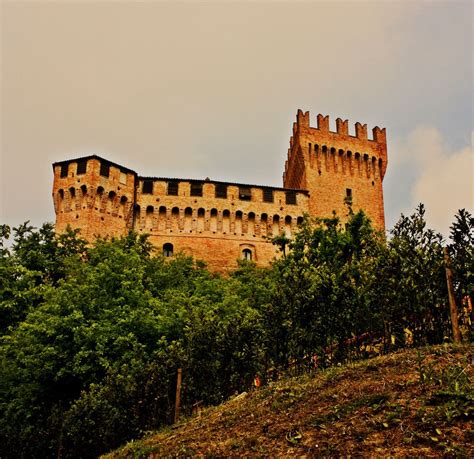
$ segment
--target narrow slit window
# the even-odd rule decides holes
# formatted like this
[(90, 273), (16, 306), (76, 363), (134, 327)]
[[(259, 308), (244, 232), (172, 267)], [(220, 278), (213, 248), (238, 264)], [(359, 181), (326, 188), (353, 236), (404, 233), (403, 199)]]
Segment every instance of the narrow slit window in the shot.
[(264, 202), (273, 203), (274, 201), (274, 199), (273, 190), (269, 189), (263, 189), (263, 200)]
[(109, 177), (110, 173), (110, 164), (109, 164), (105, 162), (101, 162), (100, 165), (100, 175), (104, 177)]
[(223, 184), (216, 184), (215, 191), (215, 197), (217, 198), (221, 198), (226, 199), (227, 197), (227, 186)]
[(289, 205), (296, 205), (296, 193), (291, 191), (287, 191), (289, 192), (286, 192), (286, 204)]
[(178, 194), (178, 182), (173, 181), (169, 181), (171, 182), (168, 182), (168, 187), (167, 194), (170, 195), (177, 196)]
[(191, 183), (191, 196), (193, 196), (202, 197), (203, 193), (203, 184), (201, 183)]
[(61, 166), (60, 177), (62, 178), (66, 178), (68, 175), (68, 164), (64, 164), (62, 165)]
[(87, 160), (79, 160), (77, 164), (77, 170), (76, 174), (79, 175), (85, 174), (87, 169)]
[(151, 180), (145, 180), (143, 181), (142, 190), (142, 194), (152, 194), (153, 192), (153, 181)]
[(239, 199), (241, 200), (250, 201), (252, 196), (251, 195), (251, 189), (248, 187), (239, 187)]

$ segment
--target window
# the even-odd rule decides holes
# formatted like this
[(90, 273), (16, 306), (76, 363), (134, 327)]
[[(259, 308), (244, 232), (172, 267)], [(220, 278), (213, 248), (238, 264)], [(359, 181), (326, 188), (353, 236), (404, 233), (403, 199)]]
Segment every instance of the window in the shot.
[(273, 190), (269, 189), (263, 189), (263, 201), (266, 202), (273, 203), (274, 201)]
[(178, 194), (178, 182), (173, 181), (169, 181), (171, 182), (168, 182), (168, 187), (167, 194), (170, 195), (177, 196)]
[(226, 199), (227, 197), (227, 185), (221, 184), (216, 184), (215, 191), (215, 197), (218, 198), (222, 198)]
[(203, 192), (203, 187), (202, 183), (191, 183), (191, 196), (202, 196)]
[(348, 198), (352, 198), (352, 189), (348, 188), (346, 190), (346, 197)]
[(286, 194), (286, 204), (289, 205), (296, 205), (296, 193), (292, 191), (287, 191)]
[(172, 257), (173, 255), (173, 244), (169, 243), (165, 243), (163, 246), (163, 256), (166, 257)]
[(100, 175), (104, 177), (109, 177), (110, 171), (110, 164), (105, 162), (101, 162), (100, 165)]
[(151, 180), (144, 180), (142, 186), (142, 194), (152, 194), (153, 192), (153, 181)]
[(250, 201), (251, 199), (251, 189), (248, 187), (239, 187), (239, 199), (242, 200)]
[(242, 251), (242, 259), (244, 260), (251, 261), (252, 259), (252, 251), (249, 249), (247, 248)]
[(62, 165), (61, 166), (60, 177), (63, 178), (67, 177), (68, 175), (68, 164), (64, 164)]
[(76, 174), (78, 175), (85, 174), (87, 169), (87, 160), (79, 160), (77, 164), (77, 170)]

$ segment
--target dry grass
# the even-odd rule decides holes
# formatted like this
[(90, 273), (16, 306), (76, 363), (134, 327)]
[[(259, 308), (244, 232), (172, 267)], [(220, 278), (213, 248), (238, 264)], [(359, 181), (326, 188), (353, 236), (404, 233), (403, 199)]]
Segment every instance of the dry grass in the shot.
[(320, 456), (395, 457), (474, 457), (472, 366), (474, 345), (460, 347), (444, 346), (403, 351), (351, 365), (329, 369), (310, 376), (286, 379), (241, 396), (217, 407), (207, 408), (200, 417), (189, 419), (142, 440), (132, 442), (107, 456), (107, 458), (172, 457), (308, 457)]

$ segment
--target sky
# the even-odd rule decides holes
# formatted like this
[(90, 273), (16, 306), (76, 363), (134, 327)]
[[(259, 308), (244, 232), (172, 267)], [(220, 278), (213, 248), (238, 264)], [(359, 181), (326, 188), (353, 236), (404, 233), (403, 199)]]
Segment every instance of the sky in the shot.
[(298, 108), (310, 111), (313, 126), (318, 113), (329, 114), (333, 131), (336, 117), (348, 119), (352, 130), (356, 121), (387, 128), (388, 167), (384, 182), (386, 225), (389, 230), (402, 214), (411, 214), (419, 202), (426, 204), (428, 225), (446, 236), (458, 208), (466, 208), (473, 214), (473, 44), (472, 3), (468, 1), (265, 1), (67, 1), (4, 1), (0, 3), (1, 25), (1, 86), (0, 223), (17, 225), (29, 219), (35, 226), (55, 219), (51, 195), (53, 162), (94, 153), (135, 170), (140, 175), (197, 178), (280, 186), (292, 127)]

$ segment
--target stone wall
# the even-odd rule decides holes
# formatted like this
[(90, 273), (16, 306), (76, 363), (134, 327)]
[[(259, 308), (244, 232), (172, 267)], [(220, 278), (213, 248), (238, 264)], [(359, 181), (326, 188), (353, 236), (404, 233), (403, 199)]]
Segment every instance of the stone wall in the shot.
[[(279, 255), (278, 250), (269, 242), (270, 238), (284, 232), (289, 236), (294, 233), (304, 213), (308, 211), (308, 193), (304, 191), (219, 182), (192, 180), (138, 177), (135, 173), (98, 157), (91, 157), (83, 159), (62, 162), (54, 165), (55, 178), (53, 192), (56, 214), (56, 232), (63, 232), (68, 226), (81, 229), (81, 234), (89, 241), (98, 236), (122, 236), (130, 229), (150, 235), (150, 240), (160, 252), (168, 253), (171, 246), (174, 255), (180, 251), (205, 261), (213, 271), (224, 271), (237, 267), (237, 259), (251, 259), (261, 266), (268, 265), (273, 258)], [(87, 160), (86, 173), (77, 175), (78, 163)], [(101, 164), (109, 164), (109, 177), (101, 176)]]
[(310, 127), (309, 114), (299, 110), (294, 125), (283, 178), (284, 188), (203, 180), (142, 177), (132, 170), (94, 155), (60, 162), (54, 164), (53, 198), (56, 214), (56, 232), (61, 233), (69, 226), (81, 229), (82, 236), (91, 241), (98, 236), (122, 236), (132, 229), (139, 233), (147, 233), (159, 252), (169, 255), (182, 251), (206, 262), (211, 270), (224, 272), (237, 266), (237, 259), (248, 258), (263, 267), (279, 254), (276, 248), (269, 242), (270, 238), (283, 232), (290, 236), (295, 232), (305, 213), (318, 217), (330, 217), (334, 211), (343, 219), (347, 214), (349, 201), (354, 210), (364, 209), (378, 229), (384, 230), (384, 215), (382, 182), (387, 166), (387, 154), (385, 129), (373, 128), (373, 139), (367, 138), (367, 126), (356, 122), (354, 135), (349, 134), (348, 120), (336, 119), (336, 132), (329, 130), (329, 118), (318, 114), (318, 128)]

